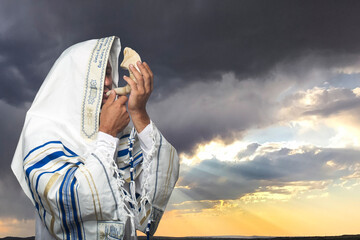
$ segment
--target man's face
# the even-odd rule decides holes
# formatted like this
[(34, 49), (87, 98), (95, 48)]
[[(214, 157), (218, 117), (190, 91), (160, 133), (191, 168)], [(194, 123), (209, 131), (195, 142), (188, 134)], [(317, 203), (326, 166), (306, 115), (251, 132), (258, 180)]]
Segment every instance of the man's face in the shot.
[(104, 89), (103, 94), (102, 105), (104, 105), (108, 98), (109, 97), (105, 94), (112, 89), (112, 85), (113, 81), (112, 76), (112, 69), (109, 62), (108, 61), (106, 69), (106, 73), (104, 83)]

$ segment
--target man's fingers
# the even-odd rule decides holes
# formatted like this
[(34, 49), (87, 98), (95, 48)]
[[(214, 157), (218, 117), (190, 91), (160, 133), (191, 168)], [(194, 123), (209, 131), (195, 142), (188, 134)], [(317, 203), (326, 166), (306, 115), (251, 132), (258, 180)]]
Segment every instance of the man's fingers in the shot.
[(147, 70), (150, 76), (150, 87), (151, 91), (153, 91), (154, 81), (154, 77), (153, 73), (150, 68), (148, 64), (145, 62), (143, 62), (143, 64)]
[(150, 73), (148, 71), (146, 67), (145, 69), (145, 66), (139, 61), (138, 60), (137, 65), (139, 68), (141, 73), (145, 79), (150, 77)]
[(137, 88), (137, 85), (134, 80), (129, 77), (124, 75), (123, 78), (131, 87), (132, 91), (135, 90), (136, 92)]
[(105, 106), (110, 105), (114, 102), (116, 95), (115, 91), (113, 89), (112, 91), (111, 89), (110, 94), (104, 105)]
[(152, 71), (151, 70), (149, 66), (146, 62), (143, 62), (143, 64), (147, 70), (151, 78), (153, 78), (153, 76), (154, 76)]
[(144, 83), (145, 92), (147, 92), (147, 93), (151, 91), (151, 79), (150, 75), (148, 71), (143, 64), (139, 61), (138, 60), (137, 64), (140, 70), (143, 75)]
[(144, 89), (144, 81), (143, 77), (139, 71), (131, 64), (130, 63), (130, 67), (129, 65), (131, 71), (135, 77), (137, 81), (137, 88), (140, 92), (141, 91)]
[(121, 105), (125, 105), (126, 101), (127, 103), (128, 97), (126, 96), (119, 96), (117, 100), (116, 101)]

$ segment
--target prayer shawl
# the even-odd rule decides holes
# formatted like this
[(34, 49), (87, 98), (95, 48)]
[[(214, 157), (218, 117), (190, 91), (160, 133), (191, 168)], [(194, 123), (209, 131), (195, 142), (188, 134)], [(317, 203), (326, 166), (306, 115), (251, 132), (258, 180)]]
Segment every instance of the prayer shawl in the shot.
[(146, 154), (142, 152), (135, 129), (128, 127), (118, 136), (119, 140), (114, 156), (109, 156), (104, 149), (110, 148), (97, 140), (100, 112), (107, 61), (111, 63), (114, 87), (117, 87), (118, 77), (118, 59), (121, 47), (119, 38), (113, 36), (96, 40), (91, 40), (76, 44), (65, 50), (54, 64), (38, 92), (27, 115), (11, 166), (22, 188), (35, 207), (40, 218), (51, 235), (58, 239), (136, 239), (136, 229), (144, 232), (148, 231), (151, 236), (155, 232), (179, 175), (179, 160), (176, 151), (166, 140), (151, 121), (150, 126), (150, 134), (152, 141), (151, 150)]

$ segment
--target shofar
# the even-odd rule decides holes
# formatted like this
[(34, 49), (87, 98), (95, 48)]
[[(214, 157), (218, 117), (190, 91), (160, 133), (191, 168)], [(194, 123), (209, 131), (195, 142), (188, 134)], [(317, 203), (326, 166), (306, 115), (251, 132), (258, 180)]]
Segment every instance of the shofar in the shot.
[[(136, 68), (140, 73), (140, 71), (136, 63), (138, 61), (140, 61), (141, 63), (141, 59), (138, 53), (134, 50), (128, 47), (125, 47), (124, 51), (123, 49), (124, 57), (124, 58), (120, 66), (122, 68), (129, 71), (129, 77), (136, 82), (137, 82), (136, 78), (130, 70), (129, 67), (130, 64), (133, 64)], [(114, 90), (117, 95), (126, 95), (130, 93), (131, 92), (131, 88), (129, 84), (127, 84), (127, 85), (123, 87), (115, 88)], [(110, 91), (106, 93), (108, 94), (106, 95), (110, 95)]]

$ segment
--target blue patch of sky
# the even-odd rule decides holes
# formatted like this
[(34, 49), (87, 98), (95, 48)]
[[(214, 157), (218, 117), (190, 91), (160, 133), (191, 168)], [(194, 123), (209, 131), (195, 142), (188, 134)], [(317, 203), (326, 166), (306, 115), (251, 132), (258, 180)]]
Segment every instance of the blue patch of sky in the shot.
[(360, 87), (360, 73), (349, 74), (341, 73), (340, 73), (335, 75), (327, 81), (329, 86), (337, 88), (345, 88), (352, 89), (358, 87)]
[(295, 132), (292, 128), (284, 126), (273, 126), (263, 129), (254, 129), (250, 130), (246, 136), (245, 135), (244, 141), (251, 142), (255, 142), (261, 144), (268, 142), (274, 142), (289, 141), (293, 140), (295, 136)]
[(263, 144), (267, 142), (288, 142), (295, 141), (300, 143), (314, 145), (320, 147), (325, 147), (329, 145), (329, 140), (337, 134), (335, 130), (324, 125), (317, 126), (314, 128), (307, 128), (305, 129), (299, 125), (291, 126), (282, 126), (276, 125), (263, 129), (254, 129), (250, 130), (246, 136), (244, 137), (244, 141), (251, 142), (255, 142), (259, 144)]

